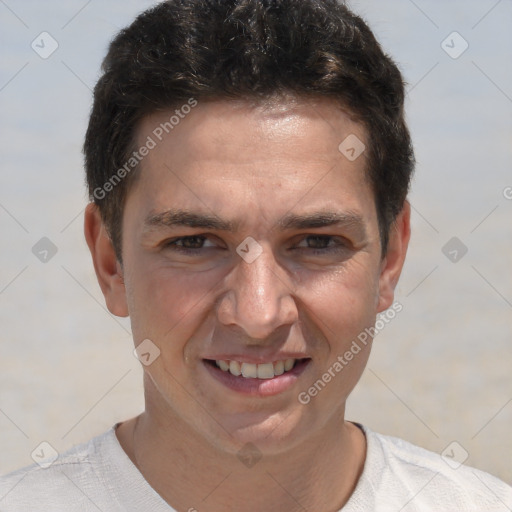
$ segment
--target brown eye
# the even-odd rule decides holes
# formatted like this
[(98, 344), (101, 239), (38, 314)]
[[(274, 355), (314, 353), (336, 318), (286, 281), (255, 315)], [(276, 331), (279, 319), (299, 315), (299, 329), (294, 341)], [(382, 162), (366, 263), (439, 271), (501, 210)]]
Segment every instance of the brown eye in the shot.
[(332, 237), (326, 236), (318, 236), (314, 235), (316, 236), (308, 236), (306, 239), (308, 243), (308, 247), (310, 248), (319, 249), (323, 249), (328, 248), (331, 241), (332, 241)]
[[(206, 249), (217, 246), (204, 235), (192, 235), (190, 236), (180, 237), (166, 241), (162, 245), (165, 249), (169, 249), (171, 250), (188, 254), (198, 254), (202, 249)], [(205, 242), (209, 242), (210, 245), (205, 247)]]
[(297, 246), (300, 250), (305, 250), (309, 252), (318, 253), (325, 253), (342, 249), (346, 247), (346, 246), (338, 237), (334, 237), (329, 235), (309, 235), (304, 237), (301, 241)]

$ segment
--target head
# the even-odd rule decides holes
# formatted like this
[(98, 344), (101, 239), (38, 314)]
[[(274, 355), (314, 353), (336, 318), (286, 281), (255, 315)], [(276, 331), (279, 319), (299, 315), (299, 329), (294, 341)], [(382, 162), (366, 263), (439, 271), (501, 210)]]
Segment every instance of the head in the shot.
[[(143, 13), (112, 41), (97, 86), (84, 148), (90, 203), (86, 215), (86, 237), (92, 252), (98, 278), (111, 313), (130, 317), (136, 346), (148, 338), (161, 354), (146, 368), (147, 405), (176, 417), (213, 442), (233, 448), (249, 439), (276, 451), (284, 439), (296, 443), (343, 411), (345, 400), (362, 373), (372, 343), (367, 344), (319, 399), (306, 406), (296, 399), (300, 391), (320, 377), (362, 331), (375, 323), (376, 314), (391, 306), (409, 240), (409, 213), (406, 198), (415, 161), (403, 113), (404, 85), (396, 65), (385, 55), (365, 22), (335, 1), (302, 0), (171, 0)], [(212, 361), (237, 358), (250, 364), (300, 358), (288, 380), (254, 389), (223, 391), (226, 385)]]
[(139, 171), (139, 159), (132, 154), (139, 149), (136, 140), (137, 130), (144, 117), (159, 111), (179, 109), (173, 120), (166, 119), (167, 126), (152, 136), (156, 140), (169, 134), (192, 102), (210, 99), (244, 99), (263, 103), (276, 96), (291, 93), (303, 98), (331, 98), (364, 126), (367, 138), (365, 175), (371, 185), (377, 210), (383, 256), (386, 251), (389, 229), (404, 204), (414, 164), (412, 146), (404, 118), (404, 88), (401, 75), (393, 61), (385, 54), (364, 21), (335, 0), (313, 1), (226, 1), (198, 0), (194, 2), (166, 1), (139, 16), (132, 25), (120, 32), (112, 42), (103, 64), (103, 73), (95, 88), (93, 106), (84, 146), (85, 162), (90, 200), (97, 205), (113, 243), (118, 259), (122, 262), (122, 220), (126, 196)]

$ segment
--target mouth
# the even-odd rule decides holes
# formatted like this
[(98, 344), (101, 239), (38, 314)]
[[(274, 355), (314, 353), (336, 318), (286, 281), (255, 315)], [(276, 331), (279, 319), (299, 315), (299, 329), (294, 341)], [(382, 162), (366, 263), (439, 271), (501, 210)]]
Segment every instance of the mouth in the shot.
[(221, 359), (217, 360), (203, 359), (203, 363), (209, 372), (214, 378), (225, 386), (237, 392), (260, 396), (271, 396), (282, 392), (294, 385), (300, 376), (311, 362), (311, 358), (288, 359), (256, 364), (241, 361)]

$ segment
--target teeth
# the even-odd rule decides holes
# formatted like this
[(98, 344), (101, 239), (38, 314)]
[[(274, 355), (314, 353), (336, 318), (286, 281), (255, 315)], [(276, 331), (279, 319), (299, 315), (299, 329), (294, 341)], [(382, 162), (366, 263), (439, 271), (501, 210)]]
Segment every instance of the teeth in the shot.
[(283, 374), (285, 370), (284, 369), (284, 363), (283, 361), (279, 361), (274, 364), (274, 375), (278, 376), (279, 375)]
[(241, 374), (241, 370), (240, 365), (237, 361), (230, 361), (229, 365), (229, 369), (230, 373), (236, 376), (238, 376)]
[(286, 359), (284, 363), (284, 370), (287, 371), (288, 371), (293, 368), (295, 360), (293, 359)]
[(280, 360), (273, 363), (254, 364), (252, 363), (241, 363), (237, 361), (215, 360), (216, 364), (222, 371), (229, 371), (232, 375), (237, 376), (241, 375), (245, 378), (249, 378), (270, 379), (276, 376), (282, 375), (285, 372), (290, 370), (294, 367), (296, 360), (294, 359), (288, 359), (284, 361)]
[(257, 366), (256, 364), (246, 363), (242, 363), (241, 366), (242, 376), (246, 378), (257, 378), (258, 375)]
[(264, 364), (261, 364), (257, 365), (257, 377), (261, 379), (266, 379), (273, 378), (274, 376), (274, 368), (272, 363), (268, 363)]
[(230, 369), (230, 364), (227, 362), (223, 360), (219, 360), (218, 363), (219, 367), (224, 371), (226, 371)]

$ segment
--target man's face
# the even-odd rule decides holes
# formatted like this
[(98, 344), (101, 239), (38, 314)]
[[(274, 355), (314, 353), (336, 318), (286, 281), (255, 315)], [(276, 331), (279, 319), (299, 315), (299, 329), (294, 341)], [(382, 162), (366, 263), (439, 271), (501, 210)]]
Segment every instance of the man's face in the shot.
[(137, 135), (141, 146), (150, 135), (158, 144), (143, 161), (139, 178), (133, 185), (126, 200), (123, 223), (123, 272), (126, 299), (136, 345), (149, 338), (161, 353), (145, 370), (148, 407), (165, 424), (178, 422), (196, 434), (227, 451), (236, 451), (247, 441), (272, 452), (288, 449), (342, 418), (346, 399), (360, 377), (369, 354), (369, 343), (306, 406), (297, 398), (325, 373), (365, 328), (373, 326), (376, 314), (390, 306), (390, 293), (380, 243), (373, 193), (365, 178), (366, 154), (351, 161), (337, 147), (351, 134), (366, 143), (365, 130), (329, 100), (257, 108), (243, 102), (201, 102), (159, 142), (152, 132), (173, 114), (172, 110), (145, 118)]

